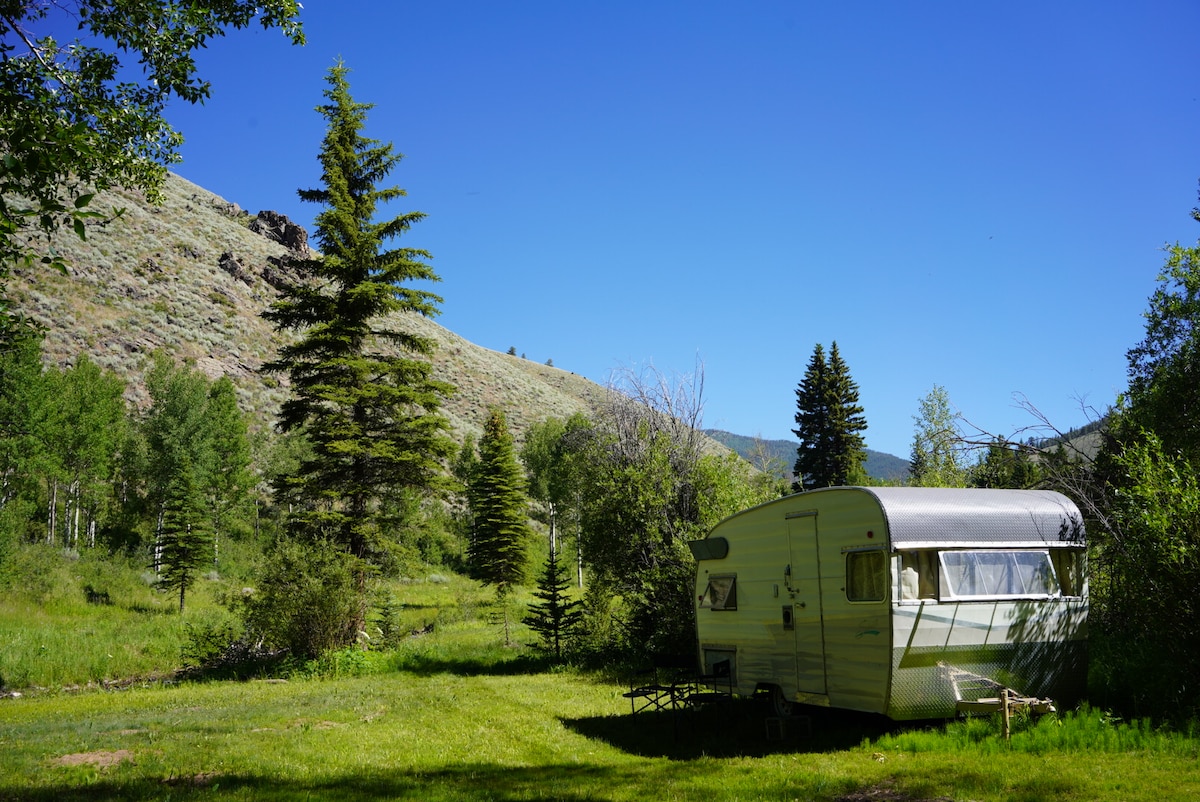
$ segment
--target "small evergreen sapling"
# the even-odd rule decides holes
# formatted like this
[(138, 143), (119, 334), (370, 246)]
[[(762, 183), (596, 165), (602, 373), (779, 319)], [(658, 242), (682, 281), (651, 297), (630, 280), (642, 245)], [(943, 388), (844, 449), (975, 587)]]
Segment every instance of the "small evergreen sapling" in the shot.
[(561, 570), (555, 551), (551, 549), (533, 595), (541, 601), (530, 606), (529, 613), (523, 621), (541, 636), (543, 648), (554, 653), (556, 659), (562, 659), (562, 643), (570, 634), (571, 630), (579, 624), (582, 618), (581, 603), (577, 600), (568, 598), (567, 592), (572, 580)]
[(162, 514), (162, 537), (161, 570), (157, 587), (164, 592), (178, 590), (181, 614), (184, 610), (186, 591), (196, 583), (212, 552), (212, 539), (200, 494), (197, 488), (190, 463), (185, 460), (169, 483)]

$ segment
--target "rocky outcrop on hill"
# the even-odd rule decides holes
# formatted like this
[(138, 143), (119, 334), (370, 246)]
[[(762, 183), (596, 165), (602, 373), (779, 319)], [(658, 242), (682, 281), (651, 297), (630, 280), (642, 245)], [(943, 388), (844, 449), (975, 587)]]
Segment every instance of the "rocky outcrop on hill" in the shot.
[(256, 218), (249, 223), (249, 229), (285, 246), (291, 251), (306, 257), (309, 252), (307, 231), (301, 226), (292, 222), (287, 216), (271, 210), (261, 210)]

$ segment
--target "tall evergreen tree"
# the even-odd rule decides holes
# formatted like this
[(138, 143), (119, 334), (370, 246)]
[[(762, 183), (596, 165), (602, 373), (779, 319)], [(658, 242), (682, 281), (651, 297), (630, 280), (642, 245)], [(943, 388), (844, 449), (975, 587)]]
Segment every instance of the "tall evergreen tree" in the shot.
[(867, 427), (863, 408), (858, 404), (858, 389), (834, 341), (827, 361), (821, 343), (815, 346), (804, 376), (796, 390), (797, 410), (794, 418), (797, 428), (793, 430), (799, 441), (794, 469), (793, 492), (821, 487), (859, 483), (866, 480), (864, 466), (866, 457), (865, 442), (861, 434)]
[(359, 559), (378, 560), (386, 550), (378, 518), (381, 503), (389, 491), (404, 489), (427, 491), (444, 487), (443, 461), (455, 450), (439, 407), (453, 386), (432, 378), (432, 340), (393, 327), (406, 314), (436, 315), (441, 298), (411, 283), (439, 281), (424, 250), (382, 247), (425, 216), (418, 211), (375, 222), (377, 206), (405, 195), (403, 188), (379, 186), (402, 158), (391, 147), (362, 135), (369, 104), (355, 102), (350, 95), (346, 66), (340, 62), (328, 72), (327, 103), (317, 108), (329, 125), (319, 154), (323, 188), (299, 191), (300, 199), (324, 206), (315, 222), (320, 256), (297, 263), (312, 278), (283, 291), (265, 316), (280, 330), (299, 330), (302, 339), (285, 347), (266, 370), (288, 373), (293, 393), (281, 408), (279, 423), (283, 431), (305, 430), (312, 443), (312, 453), (280, 489), (295, 507), (289, 525), (292, 534), (312, 541), (331, 540)]
[(480, 459), (471, 496), (474, 502), (475, 537), (468, 554), (473, 569), (479, 578), (495, 587), (502, 597), (511, 586), (523, 581), (527, 557), (527, 545), (533, 534), (527, 517), (528, 501), (524, 474), (517, 460), (512, 439), (503, 412), (494, 408), (490, 412), (480, 443)]

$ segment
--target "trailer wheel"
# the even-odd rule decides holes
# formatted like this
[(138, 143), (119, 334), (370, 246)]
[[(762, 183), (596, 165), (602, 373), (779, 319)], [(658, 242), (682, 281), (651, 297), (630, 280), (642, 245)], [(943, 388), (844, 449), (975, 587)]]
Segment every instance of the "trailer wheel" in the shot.
[(779, 685), (760, 685), (755, 694), (764, 693), (767, 697), (767, 701), (773, 715), (782, 718), (788, 718), (794, 715), (797, 707), (796, 703), (786, 697)]

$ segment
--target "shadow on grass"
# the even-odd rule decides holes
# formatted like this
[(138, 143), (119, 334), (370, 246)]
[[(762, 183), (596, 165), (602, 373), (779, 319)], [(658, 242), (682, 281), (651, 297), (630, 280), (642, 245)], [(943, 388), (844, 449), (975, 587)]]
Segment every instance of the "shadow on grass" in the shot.
[(394, 663), (396, 670), (425, 677), (441, 674), (453, 674), (463, 676), (510, 676), (545, 673), (552, 670), (556, 662), (548, 656), (538, 654), (504, 655), (491, 658), (483, 656), (455, 658), (444, 656), (420, 654), (405, 654)]
[(140, 615), (159, 616), (164, 616), (179, 615), (179, 610), (177, 605), (161, 605), (149, 604), (141, 602), (135, 602), (124, 606), (129, 611)]
[(660, 757), (676, 760), (690, 760), (701, 757), (759, 757), (775, 754), (815, 753), (838, 751), (858, 746), (865, 739), (873, 739), (897, 729), (898, 725), (881, 716), (823, 708), (801, 708), (798, 715), (785, 719), (774, 717), (768, 705), (757, 699), (740, 699), (699, 708), (563, 720), (564, 726), (586, 737), (602, 741), (625, 752), (644, 757)]
[[(350, 802), (365, 800), (485, 800), (499, 802), (539, 800), (571, 802), (612, 798), (612, 789), (619, 789), (621, 798), (659, 799), (669, 789), (695, 788), (720, 782), (721, 763), (691, 763), (602, 765), (571, 762), (532, 766), (507, 766), (488, 763), (464, 763), (433, 770), (377, 769), (359, 773), (301, 777), (205, 773), (188, 777), (161, 778), (78, 775), (78, 781), (49, 782), (33, 789), (0, 783), (0, 800), (19, 799), (25, 802), (73, 802), (77, 800), (215, 800), (225, 798), (262, 800), (266, 802), (301, 799), (314, 799)], [(756, 785), (755, 792), (771, 797), (799, 790), (807, 799), (816, 796), (804, 792), (805, 782), (792, 777), (773, 777)]]
[[(505, 802), (549, 800), (572, 802), (618, 798), (722, 798), (803, 799), (849, 802), (884, 799), (899, 802), (939, 799), (952, 788), (968, 795), (996, 783), (996, 778), (964, 766), (946, 765), (934, 780), (924, 772), (890, 771), (887, 778), (845, 777), (832, 781), (826, 773), (800, 763), (785, 770), (729, 771), (729, 764), (719, 760), (699, 761), (637, 761), (615, 764), (569, 762), (519, 766), (467, 762), (430, 770), (373, 768), (358, 772), (309, 776), (211, 773), (165, 778), (113, 774), (79, 773), (83, 769), (50, 769), (66, 774), (43, 776), (34, 789), (0, 781), (0, 800), (18, 799), (27, 802), (65, 802), (107, 800), (191, 800), (250, 799), (267, 802), (302, 799), (359, 802), (371, 800), (472, 801)], [(1038, 800), (1078, 794), (1080, 790), (1052, 772), (1033, 770), (1027, 775), (1010, 781), (1009, 799)]]
[(22, 800), (26, 802), (61, 802), (108, 800), (219, 800), (224, 797), (269, 801), (309, 798), (339, 802), (366, 800), (487, 800), (498, 802), (513, 800), (562, 800), (566, 802), (594, 800), (614, 784), (635, 785), (651, 785), (638, 768), (585, 765), (501, 766), (489, 764), (466, 764), (419, 772), (378, 770), (368, 773), (342, 774), (307, 779), (239, 774), (201, 774), (195, 777), (169, 778), (106, 778), (49, 784), (33, 790), (0, 784), (0, 800)]

